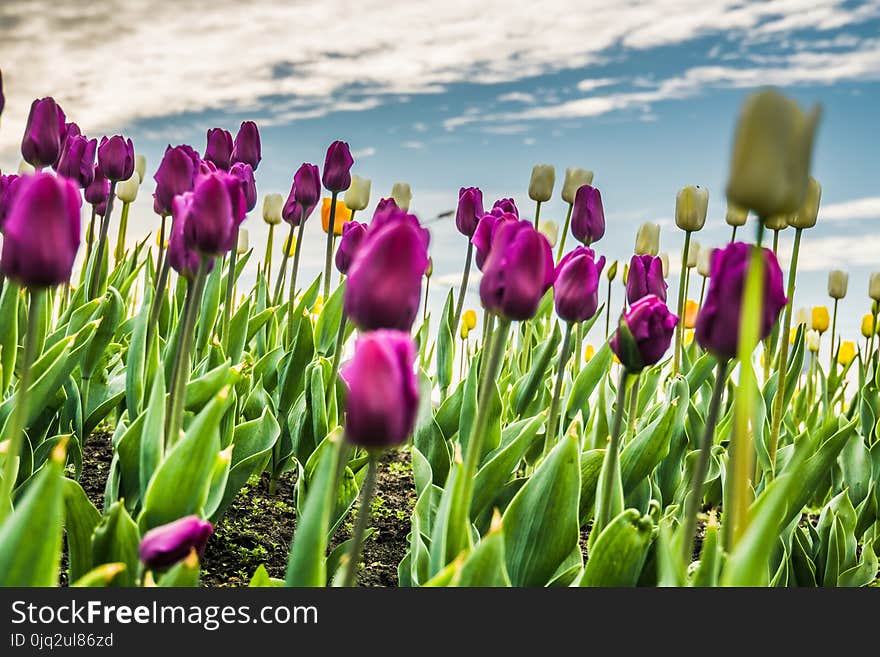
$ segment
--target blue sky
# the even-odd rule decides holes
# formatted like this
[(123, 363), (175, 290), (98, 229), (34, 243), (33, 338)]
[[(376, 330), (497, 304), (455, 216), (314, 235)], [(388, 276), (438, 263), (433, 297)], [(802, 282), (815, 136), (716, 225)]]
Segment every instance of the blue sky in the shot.
[[(546, 162), (557, 166), (557, 198), (566, 166), (593, 169), (605, 203), (608, 233), (597, 249), (612, 259), (628, 258), (639, 222), (656, 221), (662, 224), (661, 248), (675, 261), (683, 240), (672, 222), (675, 193), (684, 184), (700, 184), (710, 189), (710, 218), (697, 240), (714, 247), (727, 239), (723, 195), (733, 126), (740, 103), (749, 91), (771, 83), (805, 104), (822, 103), (823, 113), (812, 170), (824, 187), (820, 226), (806, 234), (796, 305), (824, 303), (827, 270), (836, 267), (850, 271), (850, 294), (844, 305), (843, 331), (853, 336), (867, 304), (867, 273), (880, 269), (880, 138), (880, 3), (831, 0), (596, 2), (418, 2), (380, 1), (314, 3), (205, 1), (172, 3), (111, 0), (97, 9), (73, 1), (9, 0), (0, 7), (0, 62), (6, 83), (7, 109), (0, 127), (0, 169), (17, 166), (16, 148), (31, 98), (53, 94), (88, 134), (125, 132), (154, 167), (167, 143), (189, 143), (202, 150), (206, 128), (218, 125), (234, 130), (242, 119), (255, 119), (262, 129), (264, 159), (257, 176), (260, 192), (287, 192), (294, 169), (304, 160), (322, 164), (325, 146), (337, 137), (349, 141), (356, 156), (355, 173), (373, 179), (372, 205), (399, 180), (413, 187), (412, 209), (425, 220), (454, 207), (459, 185), (480, 185), (488, 199), (513, 195), (525, 216), (534, 210), (525, 193), (532, 164)], [(454, 283), (460, 275), (465, 243), (450, 221), (431, 224), (437, 287)], [(140, 233), (155, 229), (146, 184), (135, 209), (134, 224)], [(305, 263), (310, 274), (318, 272), (323, 250), (314, 224)], [(266, 230), (256, 211), (249, 221), (251, 243), (262, 253)], [(541, 218), (563, 220), (565, 208), (558, 198), (544, 208)], [(781, 256), (785, 265), (791, 235), (782, 234)], [(675, 266), (669, 291), (674, 299)], [(467, 305), (479, 304), (472, 292)]]

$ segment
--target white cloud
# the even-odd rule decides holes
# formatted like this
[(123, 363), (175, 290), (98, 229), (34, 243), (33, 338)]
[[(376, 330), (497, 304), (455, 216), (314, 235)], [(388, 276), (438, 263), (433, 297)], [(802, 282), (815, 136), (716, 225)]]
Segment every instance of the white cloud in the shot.
[(582, 92), (588, 92), (596, 89), (614, 84), (619, 80), (615, 78), (596, 78), (592, 79), (585, 79), (578, 82), (577, 89)]
[(370, 157), (375, 155), (377, 151), (375, 147), (366, 147), (359, 150), (352, 151), (352, 157), (356, 159), (362, 159)]
[(500, 95), (497, 99), (500, 102), (531, 104), (535, 103), (536, 99), (534, 95), (530, 93), (520, 92), (511, 92)]
[(819, 220), (823, 223), (827, 221), (845, 221), (869, 219), (880, 219), (880, 196), (876, 197), (869, 197), (820, 206)]
[[(102, 3), (50, 0), (5, 0), (0, 6), (0, 60), (4, 65), (7, 105), (0, 137), (0, 151), (17, 146), (31, 99), (54, 94), (68, 113), (89, 133), (126, 130), (139, 120), (174, 115), (182, 120), (204, 111), (251, 115), (262, 123), (286, 122), (322, 116), (333, 111), (358, 111), (414, 94), (438, 93), (453, 84), (508, 82), (603, 61), (611, 49), (643, 49), (682, 43), (709, 35), (741, 36), (764, 32), (769, 39), (793, 29), (830, 30), (864, 21), (878, 12), (877, 0), (854, 7), (846, 0), (775, 0), (745, 4), (740, 0), (656, 0), (650, 3), (610, 3), (605, 0), (550, 0), (543, 2), (500, 0), (448, 0), (443, 3), (416, 3), (399, 0), (328, 1), (312, 3), (261, 0), (242, 5), (241, 0), (192, 0), (186, 3), (143, 0), (108, 0)], [(785, 64), (775, 78), (784, 79), (788, 68), (810, 71), (807, 80), (817, 82), (845, 79), (877, 70), (876, 52), (861, 60), (857, 54), (845, 60), (810, 50)], [(584, 117), (694, 91), (686, 79), (683, 89), (658, 89), (646, 98), (618, 95), (578, 101), (559, 113)], [(727, 84), (753, 84), (739, 73), (727, 73)]]

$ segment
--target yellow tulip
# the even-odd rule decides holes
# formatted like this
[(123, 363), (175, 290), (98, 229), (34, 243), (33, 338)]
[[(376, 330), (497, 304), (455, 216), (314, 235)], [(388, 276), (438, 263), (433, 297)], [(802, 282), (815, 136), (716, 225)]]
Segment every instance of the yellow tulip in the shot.
[(584, 351), (584, 358), (585, 362), (590, 361), (594, 357), (595, 353), (595, 347), (591, 344), (587, 344)]
[(696, 322), (699, 309), (699, 305), (695, 300), (688, 299), (685, 305), (684, 322), (685, 329), (694, 329)]
[(283, 247), (285, 252), (287, 253), (288, 257), (294, 257), (297, 241), (296, 235), (288, 235), (288, 238), (286, 238)]
[(796, 328), (792, 328), (791, 330), (790, 328), (789, 339), (789, 344), (794, 345), (796, 338), (798, 329)]
[(312, 313), (316, 315), (320, 314), (323, 308), (323, 302), (324, 304), (323, 296), (319, 295), (316, 300), (312, 308)]
[(464, 312), (463, 319), (463, 323), (467, 326), (468, 330), (472, 330), (476, 327), (477, 323), (477, 316), (475, 310), (469, 309)]
[(842, 366), (846, 367), (854, 360), (856, 352), (855, 343), (852, 341), (844, 341), (839, 345), (838, 356), (838, 361)]
[(861, 331), (862, 335), (866, 338), (870, 338), (874, 330), (874, 319), (871, 313), (864, 315), (861, 322)]
[(686, 347), (690, 345), (693, 341), (694, 337), (694, 330), (686, 330), (684, 336), (683, 342)]
[(465, 322), (462, 322), (461, 326), (460, 335), (460, 336), (463, 342), (464, 341), (468, 339), (469, 332), (469, 328)]
[(812, 308), (811, 319), (811, 328), (821, 334), (825, 332), (829, 328), (830, 322), (829, 310), (824, 306), (816, 306)]
[[(337, 200), (334, 221), (333, 231), (335, 235), (340, 236), (342, 232), (343, 225), (351, 220), (351, 211), (345, 204), (343, 200)], [(324, 197), (322, 201), (321, 215), (322, 221), (322, 227), (325, 233), (328, 232), (331, 203), (332, 201), (330, 197)]]

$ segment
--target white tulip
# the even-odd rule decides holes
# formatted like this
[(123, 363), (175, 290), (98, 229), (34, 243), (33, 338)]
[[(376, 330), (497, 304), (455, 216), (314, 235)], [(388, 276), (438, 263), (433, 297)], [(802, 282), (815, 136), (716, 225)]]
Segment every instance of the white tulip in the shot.
[(284, 203), (284, 197), (279, 193), (269, 193), (264, 196), (262, 210), (262, 216), (265, 223), (271, 225), (279, 225), (282, 221), (282, 211)]
[(806, 344), (809, 350), (814, 353), (819, 351), (820, 343), (820, 335), (818, 331), (811, 329), (806, 331)]
[(702, 229), (707, 216), (709, 195), (708, 189), (697, 186), (689, 185), (678, 191), (676, 198), (675, 217), (676, 225), (681, 229), (687, 231), (698, 231)]
[(145, 156), (143, 155), (136, 154), (135, 159), (135, 170), (138, 176), (140, 182), (142, 183), (146, 174), (146, 168), (147, 164)]
[(394, 183), (392, 190), (392, 197), (400, 209), (408, 211), (412, 195), (410, 185), (406, 183)]
[(574, 167), (567, 168), (561, 194), (564, 201), (573, 205), (577, 190), (584, 185), (592, 185), (594, 174), (593, 172), (582, 168)]
[(748, 210), (736, 205), (732, 203), (728, 203), (725, 219), (727, 224), (733, 227), (740, 227), (746, 224), (748, 216)]
[(550, 220), (544, 220), (539, 222), (539, 230), (547, 239), (550, 244), (551, 248), (555, 247), (558, 239), (558, 227), (556, 223)]
[(695, 240), (692, 240), (689, 246), (688, 251), (687, 264), (687, 268), (693, 268), (697, 266), (699, 255), (701, 252), (701, 248), (699, 242)]
[(812, 176), (809, 180), (807, 191), (802, 204), (798, 211), (794, 214), (788, 217), (788, 222), (792, 227), (805, 229), (815, 226), (817, 219), (821, 197), (821, 186)]
[(362, 211), (368, 206), (370, 198), (371, 186), (371, 180), (352, 174), (350, 187), (346, 192), (344, 198), (345, 205), (352, 211)]
[(774, 215), (763, 219), (764, 227), (768, 230), (778, 231), (785, 229), (789, 224), (789, 217), (792, 215)]
[(246, 253), (249, 249), (249, 234), (247, 229), (241, 228), (238, 233), (237, 250), (238, 255), (242, 255)]
[(809, 308), (799, 307), (795, 313), (794, 321), (796, 326), (801, 324), (806, 325), (811, 325), (811, 312)]
[(659, 245), (660, 227), (657, 223), (646, 222), (639, 227), (636, 238), (635, 247), (635, 251), (636, 255), (649, 255), (656, 256), (659, 251)]
[(869, 297), (875, 301), (880, 302), (880, 272), (875, 272), (870, 275), (869, 284)]
[(552, 165), (544, 164), (540, 164), (533, 167), (528, 191), (529, 198), (538, 202), (547, 202), (552, 196), (552, 192), (555, 181), (555, 170)]
[(130, 178), (117, 184), (116, 191), (117, 198), (124, 203), (131, 203), (136, 200), (140, 183), (140, 179), (135, 171)]
[(662, 267), (662, 272), (664, 279), (668, 277), (669, 273), (669, 258), (668, 253), (664, 252), (660, 253), (658, 257), (660, 258)]
[(712, 254), (715, 249), (713, 248), (701, 248), (698, 255), (696, 267), (697, 267), (698, 274), (704, 277), (709, 277), (711, 272), (711, 262)]
[(846, 297), (848, 285), (848, 273), (841, 270), (832, 270), (829, 272), (828, 283), (828, 293), (830, 297), (838, 300)]

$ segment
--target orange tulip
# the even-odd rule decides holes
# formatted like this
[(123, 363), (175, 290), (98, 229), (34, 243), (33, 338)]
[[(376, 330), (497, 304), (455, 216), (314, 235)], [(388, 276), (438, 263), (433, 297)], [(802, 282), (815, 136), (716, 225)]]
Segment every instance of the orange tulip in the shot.
[[(336, 209), (334, 217), (334, 224), (333, 231), (335, 235), (341, 236), (344, 223), (351, 221), (352, 213), (350, 209), (346, 206), (343, 200), (336, 200)], [(321, 215), (322, 221), (322, 227), (325, 233), (328, 231), (331, 203), (331, 197), (324, 197), (322, 201)]]
[(688, 299), (685, 306), (685, 313), (684, 325), (686, 329), (694, 329), (699, 309), (699, 304), (691, 299)]

